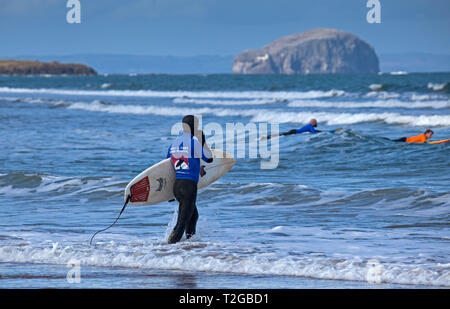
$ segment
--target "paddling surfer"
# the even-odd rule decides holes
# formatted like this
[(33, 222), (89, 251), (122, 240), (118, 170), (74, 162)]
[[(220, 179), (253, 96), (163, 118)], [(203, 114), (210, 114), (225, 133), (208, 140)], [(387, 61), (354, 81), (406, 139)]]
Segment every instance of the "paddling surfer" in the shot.
[(393, 140), (398, 142), (417, 143), (426, 143), (428, 139), (430, 139), (434, 133), (431, 129), (427, 129), (424, 133), (411, 137), (404, 137), (399, 139)]
[(205, 173), (203, 166), (200, 166), (200, 158), (209, 163), (213, 162), (212, 154), (205, 142), (205, 138), (203, 132), (198, 129), (198, 118), (192, 115), (187, 115), (182, 119), (183, 132), (172, 144), (168, 150), (167, 158), (170, 158), (176, 173), (176, 178), (173, 189), (174, 196), (179, 203), (178, 219), (176, 225), (168, 238), (168, 243), (175, 243), (179, 241), (185, 232), (188, 239), (195, 234), (198, 217), (198, 213), (196, 205), (197, 186), (199, 175), (203, 176)]
[(287, 132), (282, 133), (279, 135), (287, 135), (298, 134), (306, 132), (309, 132), (313, 134), (318, 133), (323, 131), (321, 131), (316, 129), (316, 128), (318, 124), (316, 119), (312, 118), (310, 121), (310, 123), (304, 126), (299, 129), (293, 129)]

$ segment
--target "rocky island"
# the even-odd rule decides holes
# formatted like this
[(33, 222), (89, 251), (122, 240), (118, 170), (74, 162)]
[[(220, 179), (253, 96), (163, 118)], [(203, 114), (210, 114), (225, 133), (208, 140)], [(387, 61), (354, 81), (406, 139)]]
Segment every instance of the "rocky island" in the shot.
[(379, 61), (374, 49), (372, 46), (350, 33), (328, 28), (319, 28), (296, 34), (290, 35), (276, 40), (258, 50), (247, 50), (242, 52), (235, 56), (233, 60), (232, 72), (238, 74), (302, 74), (325, 73), (375, 73), (379, 72)]
[(53, 62), (44, 62), (29, 60), (0, 60), (0, 74), (9, 75), (41, 75), (45, 74), (54, 75), (97, 75), (97, 72), (92, 68), (82, 64), (78, 64)]

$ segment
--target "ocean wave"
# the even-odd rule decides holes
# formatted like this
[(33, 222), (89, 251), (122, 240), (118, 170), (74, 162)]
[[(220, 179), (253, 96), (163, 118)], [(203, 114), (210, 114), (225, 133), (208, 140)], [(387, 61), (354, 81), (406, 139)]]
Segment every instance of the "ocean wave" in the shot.
[(295, 100), (287, 104), (290, 107), (307, 107), (330, 108), (394, 108), (417, 109), (424, 109), (428, 108), (435, 109), (439, 109), (450, 108), (450, 100), (440, 100), (430, 101), (420, 102), (422, 101), (407, 102), (396, 100), (389, 99), (391, 100), (364, 101), (362, 102), (348, 102), (309, 100)]
[(414, 101), (419, 101), (436, 100), (448, 100), (448, 97), (446, 96), (441, 95), (419, 94), (413, 93), (412, 95), (411, 93), (410, 99)]
[(201, 108), (180, 108), (153, 106), (131, 105), (106, 105), (95, 102), (90, 103), (75, 103), (70, 105), (68, 109), (78, 109), (96, 112), (101, 112), (125, 114), (132, 114), (145, 115), (147, 114), (165, 116), (182, 116), (188, 114), (195, 114), (199, 115), (206, 114), (210, 114), (221, 117), (233, 116), (238, 117), (251, 117), (251, 121), (256, 122), (271, 122), (284, 123), (288, 122), (297, 123), (308, 123), (310, 119), (314, 117), (320, 119), (320, 122), (332, 125), (340, 125), (370, 122), (384, 122), (390, 124), (396, 124), (416, 126), (450, 126), (450, 115), (423, 115), (417, 116), (394, 113), (345, 113), (307, 112), (285, 112), (280, 110), (258, 109), (250, 109), (240, 110), (221, 108), (211, 108), (207, 107)]
[(291, 112), (260, 112), (252, 118), (252, 122), (262, 122), (295, 123), (300, 123), (304, 124), (308, 123), (311, 118), (315, 117), (322, 123), (330, 125), (344, 125), (369, 122), (383, 122), (389, 124), (405, 125), (421, 127), (442, 126), (450, 126), (450, 115), (419, 115), (421, 116), (404, 115), (396, 113), (333, 113), (317, 112), (313, 113), (301, 112), (297, 113)]
[(66, 101), (62, 100), (58, 100), (46, 98), (42, 98), (22, 97), (0, 97), (0, 101), (4, 101), (18, 103), (40, 104), (49, 104), (54, 106), (55, 107), (60, 107), (69, 105), (71, 102)]
[(156, 97), (179, 98), (210, 98), (233, 99), (270, 99), (277, 100), (300, 99), (306, 99), (326, 97), (344, 96), (348, 93), (342, 90), (338, 90), (334, 89), (326, 91), (313, 90), (301, 92), (299, 91), (273, 91), (275, 92), (267, 91), (165, 91), (143, 90), (79, 90), (57, 89), (39, 88), (41, 89), (0, 87), (0, 93), (18, 93), (47, 94), (60, 95), (83, 96), (102, 96), (135, 97)]
[(54, 196), (71, 195), (79, 194), (81, 196), (85, 194), (87, 198), (99, 193), (108, 193), (109, 196), (121, 196), (121, 195), (126, 184), (111, 177), (70, 177), (49, 175), (37, 174), (31, 174), (20, 172), (15, 172), (0, 175), (0, 195), (11, 196), (36, 196), (37, 193), (50, 193)]
[(379, 91), (372, 91), (365, 94), (364, 97), (368, 97), (371, 98), (376, 97), (380, 99), (391, 99), (398, 98), (401, 96), (400, 94), (395, 92)]
[(174, 245), (167, 245), (162, 241), (152, 242), (138, 241), (116, 242), (112, 241), (97, 243), (95, 247), (79, 244), (75, 246), (69, 244), (57, 243), (30, 244), (21, 240), (20, 245), (4, 244), (0, 247), (0, 261), (10, 263), (25, 263), (67, 265), (70, 261), (77, 260), (81, 266), (112, 267), (166, 270), (177, 270), (195, 272), (290, 276), (309, 278), (395, 284), (438, 286), (450, 287), (450, 270), (448, 265), (436, 263), (423, 264), (394, 262), (375, 257), (368, 258), (348, 257), (317, 256), (313, 254), (291, 255), (280, 256), (275, 253), (263, 252), (250, 244), (246, 245), (230, 245), (221, 243), (201, 242), (193, 240), (180, 242)]
[(178, 98), (174, 98), (172, 103), (181, 104), (186, 103), (204, 105), (213, 105), (232, 106), (255, 105), (263, 105), (272, 104), (280, 101), (273, 99), (264, 99), (242, 100), (225, 100), (203, 99), (198, 99)]
[(151, 115), (168, 116), (182, 116), (188, 114), (194, 114), (198, 115), (205, 114), (213, 114), (219, 116), (234, 116), (245, 115), (249, 116), (253, 115), (251, 111), (247, 110), (241, 111), (237, 111), (229, 109), (212, 108), (206, 107), (200, 108), (180, 107), (182, 108), (165, 107), (150, 105), (121, 105), (123, 104), (107, 105), (101, 104), (97, 101), (89, 103), (82, 103), (80, 102), (71, 104), (68, 108), (96, 112), (101, 112), (123, 114)]
[(433, 90), (433, 91), (444, 92), (448, 92), (450, 89), (450, 83), (448, 82), (444, 82), (446, 83), (429, 83), (427, 84), (427, 88)]
[(386, 87), (382, 84), (372, 84), (368, 87), (373, 91), (380, 91), (384, 89)]
[[(221, 117), (249, 117), (254, 122), (261, 122), (284, 123), (288, 122), (297, 123), (308, 123), (311, 118), (318, 118), (321, 123), (332, 125), (340, 125), (370, 122), (384, 122), (390, 124), (395, 124), (415, 126), (450, 126), (450, 115), (404, 115), (397, 113), (338, 113), (316, 112), (288, 112), (278, 109), (239, 109), (223, 108), (201, 107), (167, 107), (151, 105), (134, 105), (114, 104), (107, 102), (96, 100), (89, 103), (85, 102), (77, 102), (64, 105), (66, 108), (70, 109), (119, 114), (153, 115), (164, 116), (182, 116), (188, 114), (194, 114), (198, 115), (209, 114)], [(290, 103), (290, 107), (299, 107), (302, 105), (317, 105), (316, 101), (299, 101)], [(435, 102), (434, 108), (448, 106), (448, 102), (445, 103)], [(347, 103), (341, 102), (342, 106), (352, 106), (359, 103)], [(319, 103), (322, 104), (331, 104), (327, 107), (335, 107), (333, 103)], [(432, 106), (428, 101), (421, 106)], [(415, 106), (420, 106), (416, 101)], [(402, 104), (397, 101), (397, 105)]]

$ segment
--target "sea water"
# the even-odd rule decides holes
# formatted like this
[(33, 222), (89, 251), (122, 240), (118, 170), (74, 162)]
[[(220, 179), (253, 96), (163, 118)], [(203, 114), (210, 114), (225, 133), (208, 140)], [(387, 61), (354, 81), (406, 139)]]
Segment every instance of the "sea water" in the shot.
[[(233, 75), (117, 75), (86, 77), (58, 76), (0, 76), (0, 288), (392, 288), (450, 287), (450, 189), (450, 143), (436, 145), (399, 143), (388, 140), (420, 134), (429, 127), (435, 132), (433, 140), (450, 138), (450, 73), (394, 74), (367, 75), (251, 76)], [(187, 114), (201, 115), (203, 124), (217, 123), (225, 128), (226, 123), (278, 123), (281, 132), (301, 127), (313, 117), (318, 120), (320, 130), (343, 129), (340, 133), (302, 134), (279, 138), (279, 162), (275, 169), (262, 169), (258, 158), (239, 158), (231, 171), (212, 185), (198, 192), (197, 205), (200, 216), (195, 237), (172, 245), (167, 244), (167, 238), (176, 221), (177, 204), (168, 202), (146, 207), (128, 207), (116, 225), (96, 237), (91, 247), (88, 242), (93, 233), (111, 224), (123, 205), (123, 191), (127, 183), (143, 170), (163, 159), (172, 140), (171, 127)]]

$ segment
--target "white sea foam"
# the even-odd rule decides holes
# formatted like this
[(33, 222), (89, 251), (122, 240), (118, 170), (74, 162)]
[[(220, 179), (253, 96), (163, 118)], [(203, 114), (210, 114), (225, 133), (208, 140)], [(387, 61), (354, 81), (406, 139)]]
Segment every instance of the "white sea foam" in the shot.
[(35, 192), (38, 193), (48, 192), (55, 191), (60, 191), (69, 187), (80, 187), (83, 183), (81, 179), (77, 178), (56, 177), (48, 176), (43, 176), (42, 179), (41, 185), (35, 189)]
[[(254, 122), (273, 122), (284, 123), (288, 122), (299, 123), (308, 123), (310, 118), (314, 117), (320, 119), (321, 123), (333, 125), (340, 125), (370, 122), (384, 122), (390, 124), (397, 124), (415, 126), (450, 126), (450, 115), (404, 115), (397, 113), (340, 113), (314, 112), (294, 112), (277, 109), (235, 109), (229, 108), (197, 107), (170, 107), (150, 105), (140, 105), (106, 104), (101, 101), (96, 100), (90, 103), (80, 102), (65, 104), (66, 108), (71, 109), (118, 114), (152, 115), (165, 116), (182, 116), (188, 114), (195, 114), (199, 115), (208, 114), (214, 115), (220, 117), (249, 117)], [(448, 107), (448, 102), (427, 102), (422, 105), (415, 102), (415, 106), (438, 108)], [(318, 105), (317, 101), (298, 101), (289, 103), (291, 107), (310, 106)], [(341, 102), (336, 106), (345, 107), (361, 107), (361, 103)], [(334, 107), (334, 103), (326, 102), (319, 103), (329, 108)], [(407, 107), (397, 101), (397, 107)], [(367, 108), (369, 105), (373, 108), (372, 103), (367, 103)], [(391, 103), (381, 103), (389, 105)]]
[(436, 100), (443, 100), (447, 99), (447, 97), (442, 95), (438, 95), (432, 94), (434, 95), (424, 94), (417, 94), (413, 93), (410, 97), (411, 100), (415, 101), (419, 101)]
[(297, 113), (291, 112), (281, 112), (277, 113), (260, 113), (252, 118), (252, 121), (257, 122), (263, 122), (276, 121), (280, 123), (285, 123), (289, 122), (307, 124), (312, 117), (320, 119), (320, 122), (330, 125), (343, 125), (370, 122), (382, 122), (392, 124), (415, 126), (421, 127), (442, 126), (450, 126), (450, 115), (419, 115), (421, 116), (404, 115), (396, 113), (329, 113), (319, 112), (313, 113), (301, 112)]
[(450, 268), (444, 264), (410, 264), (395, 262), (389, 262), (374, 258), (366, 259), (355, 257), (332, 257), (318, 256), (306, 254), (293, 256), (289, 255), (280, 256), (275, 253), (261, 252), (250, 245), (240, 248), (237, 244), (230, 245), (218, 243), (210, 243), (191, 241), (187, 241), (172, 245), (168, 245), (163, 242), (150, 243), (146, 242), (136, 242), (116, 243), (112, 241), (105, 243), (99, 243), (94, 247), (84, 246), (79, 244), (75, 247), (69, 244), (57, 243), (31, 244), (22, 241), (20, 245), (4, 244), (0, 245), (0, 261), (12, 263), (38, 263), (65, 265), (71, 260), (77, 260), (84, 266), (137, 268), (142, 269), (177, 270), (196, 272), (289, 276), (323, 279), (357, 281), (379, 283), (437, 286), (450, 287)]
[(70, 103), (62, 100), (56, 100), (39, 98), (23, 97), (0, 97), (0, 100), (12, 102), (21, 102), (33, 104), (49, 104), (53, 105), (58, 106)]
[(20, 101), (20, 98), (16, 97), (0, 97), (0, 100), (4, 101), (8, 101), (13, 102)]
[(281, 110), (259, 109), (251, 109), (239, 110), (223, 108), (211, 108), (207, 107), (201, 108), (180, 108), (153, 106), (131, 105), (105, 105), (94, 102), (92, 103), (75, 103), (69, 106), (70, 109), (80, 109), (89, 111), (126, 114), (136, 114), (143, 115), (148, 114), (166, 116), (180, 116), (188, 114), (212, 114), (221, 117), (233, 116), (246, 117), (251, 117), (251, 121), (256, 122), (274, 122), (283, 123), (287, 122), (302, 123), (308, 123), (312, 117), (316, 117), (323, 123), (334, 125), (339, 125), (360, 123), (367, 122), (384, 122), (390, 124), (396, 124), (416, 126), (450, 126), (450, 115), (421, 115), (417, 116), (394, 113), (351, 113), (301, 112), (286, 112)]
[(307, 107), (330, 108), (394, 108), (417, 109), (431, 108), (433, 109), (450, 108), (450, 100), (443, 100), (427, 101), (423, 102), (419, 101), (412, 102), (408, 102), (389, 99), (391, 100), (364, 101), (366, 102), (346, 102), (330, 101), (308, 100), (295, 100), (287, 104), (290, 107)]
[(277, 100), (273, 99), (264, 99), (242, 100), (225, 100), (203, 99), (198, 99), (178, 98), (174, 98), (173, 103), (179, 104), (183, 104), (187, 103), (189, 104), (212, 105), (232, 106), (255, 105), (261, 105), (272, 104), (278, 102)]
[(441, 91), (443, 90), (447, 87), (448, 83), (440, 83), (442, 84), (436, 83), (428, 83), (427, 85), (428, 89), (430, 89), (434, 91)]
[[(46, 193), (51, 192), (54, 196), (63, 195), (89, 194), (101, 191), (105, 191), (120, 194), (123, 190), (124, 183), (119, 182), (113, 178), (109, 177), (104, 177), (92, 179), (88, 178), (70, 177), (47, 175), (42, 175), (39, 182), (32, 186), (21, 187), (20, 184), (10, 184), (3, 186), (0, 185), (0, 195), (13, 196), (21, 196), (32, 195), (36, 196), (36, 193)], [(32, 175), (24, 175), (23, 177), (34, 177), (38, 176), (34, 174)], [(24, 180), (18, 180), (19, 183)]]
[(383, 86), (382, 84), (372, 84), (368, 87), (373, 91), (378, 91), (382, 90)]
[(369, 98), (376, 97), (380, 99), (392, 99), (401, 97), (399, 93), (382, 91), (381, 91), (372, 91), (364, 95), (367, 97), (371, 97)]
[(405, 71), (393, 71), (395, 72), (390, 72), (391, 75), (406, 75), (409, 73)]
[(325, 91), (314, 90), (302, 92), (296, 91), (280, 91), (276, 92), (266, 91), (165, 91), (143, 90), (77, 90), (55, 89), (49, 89), (43, 88), (39, 89), (25, 88), (18, 88), (0, 87), (0, 93), (22, 93), (45, 94), (62, 95), (85, 96), (103, 96), (136, 97), (160, 97), (177, 98), (181, 97), (188, 98), (206, 98), (229, 99), (269, 99), (278, 100), (301, 99), (341, 96), (347, 95), (345, 91), (332, 89), (333, 90)]
[(242, 112), (234, 111), (230, 109), (211, 108), (207, 107), (200, 108), (180, 107), (180, 108), (156, 106), (150, 105), (123, 105), (119, 104), (115, 105), (105, 105), (94, 101), (91, 103), (84, 103), (80, 102), (71, 104), (68, 108), (71, 109), (76, 109), (97, 112), (101, 112), (123, 114), (151, 115), (170, 116), (180, 116), (188, 114), (214, 114), (218, 116), (233, 116), (246, 115), (251, 116), (252, 114), (247, 110)]

